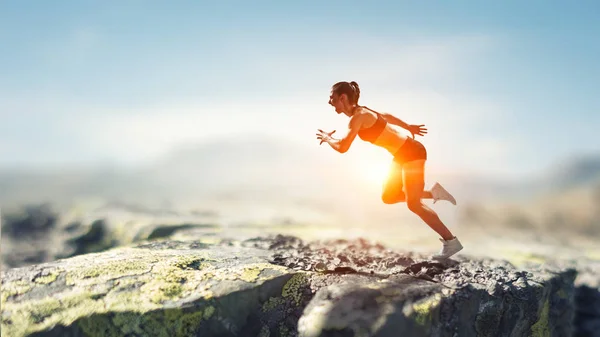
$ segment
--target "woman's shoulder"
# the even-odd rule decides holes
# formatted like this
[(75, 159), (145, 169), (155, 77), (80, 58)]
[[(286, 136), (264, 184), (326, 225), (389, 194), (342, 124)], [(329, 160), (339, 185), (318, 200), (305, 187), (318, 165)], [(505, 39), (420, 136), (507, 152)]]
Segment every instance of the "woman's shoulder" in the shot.
[(372, 119), (370, 118), (376, 119), (379, 117), (379, 113), (365, 106), (359, 106), (357, 110), (358, 110), (358, 114), (362, 116), (362, 118), (363, 118)]

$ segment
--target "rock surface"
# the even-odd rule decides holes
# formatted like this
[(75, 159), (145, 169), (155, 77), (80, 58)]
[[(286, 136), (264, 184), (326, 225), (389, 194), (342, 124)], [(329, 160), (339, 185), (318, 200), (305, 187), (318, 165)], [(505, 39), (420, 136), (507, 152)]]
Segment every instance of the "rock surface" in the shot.
[(600, 337), (600, 261), (580, 261), (574, 267), (578, 272), (578, 277), (575, 283), (576, 289), (575, 294), (576, 310), (576, 314), (574, 323), (575, 327), (575, 331), (574, 336), (587, 337)]
[(191, 217), (187, 223), (181, 216), (174, 221), (169, 221), (169, 215), (145, 209), (111, 207), (92, 212), (85, 212), (82, 216), (75, 210), (61, 211), (49, 204), (33, 204), (20, 207), (1, 214), (2, 234), (2, 268), (21, 267), (89, 253), (94, 253), (147, 240), (166, 238), (178, 231), (194, 229), (199, 230), (205, 229), (208, 236), (218, 229), (217, 225), (200, 221), (205, 217), (199, 216)]
[(459, 258), (442, 264), (408, 252), (395, 252), (363, 240), (305, 243), (294, 237), (277, 236), (234, 242), (225, 240), (214, 245), (195, 241), (163, 241), (147, 243), (4, 271), (2, 275), (2, 334), (9, 336), (366, 336), (571, 336), (573, 328), (576, 271), (571, 268), (541, 265), (517, 268), (505, 261)]

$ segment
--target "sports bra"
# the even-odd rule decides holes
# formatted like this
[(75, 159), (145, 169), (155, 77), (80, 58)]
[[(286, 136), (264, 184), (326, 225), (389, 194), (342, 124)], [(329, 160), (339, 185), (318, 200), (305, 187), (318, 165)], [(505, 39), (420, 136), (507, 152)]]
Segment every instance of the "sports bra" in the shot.
[(377, 116), (376, 122), (370, 127), (359, 130), (358, 135), (362, 140), (372, 143), (374, 143), (379, 136), (383, 131), (387, 125), (387, 121), (383, 117), (382, 115), (375, 111), (367, 107), (362, 107), (374, 112)]

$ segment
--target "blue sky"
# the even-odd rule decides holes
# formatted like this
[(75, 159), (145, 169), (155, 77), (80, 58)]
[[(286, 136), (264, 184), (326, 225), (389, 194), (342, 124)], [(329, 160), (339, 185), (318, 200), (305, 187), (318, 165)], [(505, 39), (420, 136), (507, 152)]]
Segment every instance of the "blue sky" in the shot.
[[(341, 80), (356, 80), (362, 87), (361, 103), (373, 108), (394, 113), (407, 122), (427, 125), (430, 134), (421, 139), (430, 151), (431, 166), (440, 170), (519, 174), (546, 168), (571, 155), (599, 151), (600, 101), (598, 86), (600, 79), (600, 3), (593, 1), (504, 1), (500, 2), (468, 1), (446, 2), (366, 1), (220, 1), (84, 1), (38, 2), (4, 1), (0, 5), (0, 117), (0, 167), (43, 167), (104, 162), (133, 164), (159, 156), (182, 144), (251, 133), (277, 136), (319, 151), (314, 135), (316, 128), (341, 130), (348, 122), (326, 104), (331, 84)], [(356, 163), (373, 160), (389, 161), (387, 154), (358, 142), (344, 158)]]

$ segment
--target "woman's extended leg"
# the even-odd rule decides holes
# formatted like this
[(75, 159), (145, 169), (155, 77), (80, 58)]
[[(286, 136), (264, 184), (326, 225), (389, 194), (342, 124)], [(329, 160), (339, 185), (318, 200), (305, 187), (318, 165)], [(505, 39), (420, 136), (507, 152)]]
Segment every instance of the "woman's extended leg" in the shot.
[(424, 174), (425, 160), (416, 160), (403, 164), (403, 182), (406, 187), (406, 200), (408, 208), (419, 217), (445, 240), (450, 240), (455, 237), (443, 223), (435, 211), (423, 204), (422, 200), (424, 192)]
[(434, 211), (422, 203), (421, 198), (424, 186), (424, 174), (425, 160), (416, 160), (403, 164), (403, 170), (404, 184), (406, 187), (406, 193), (407, 205), (410, 210), (417, 215), (428, 225), (442, 237), (443, 246), (440, 252), (432, 256), (433, 259), (440, 260), (444, 260), (462, 250), (463, 248), (460, 242), (449, 230), (442, 222)]

